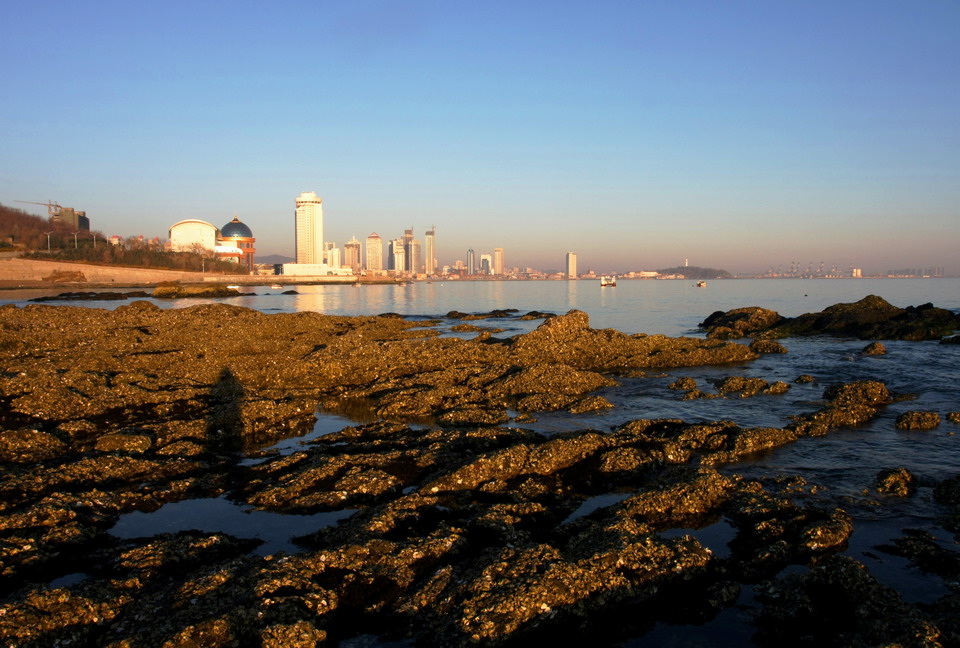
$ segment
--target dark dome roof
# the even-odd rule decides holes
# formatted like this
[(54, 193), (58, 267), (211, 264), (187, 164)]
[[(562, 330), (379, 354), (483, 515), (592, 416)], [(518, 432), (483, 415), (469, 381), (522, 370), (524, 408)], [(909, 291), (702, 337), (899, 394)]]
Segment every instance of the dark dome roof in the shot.
[(224, 238), (240, 237), (247, 238), (253, 238), (253, 235), (249, 227), (243, 223), (235, 216), (231, 222), (224, 226), (221, 230), (221, 236)]

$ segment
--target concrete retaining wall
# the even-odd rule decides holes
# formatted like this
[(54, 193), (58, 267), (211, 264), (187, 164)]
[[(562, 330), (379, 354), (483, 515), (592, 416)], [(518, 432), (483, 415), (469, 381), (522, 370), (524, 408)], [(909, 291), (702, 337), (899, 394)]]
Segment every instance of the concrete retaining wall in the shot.
[[(80, 272), (88, 283), (115, 283), (122, 285), (153, 284), (166, 281), (199, 282), (206, 278), (201, 273), (147, 269), (129, 268), (49, 261), (21, 259), (0, 259), (0, 281), (9, 282), (21, 281), (26, 282), (44, 281), (58, 271), (71, 273)], [(223, 282), (223, 277), (218, 274), (217, 279)]]

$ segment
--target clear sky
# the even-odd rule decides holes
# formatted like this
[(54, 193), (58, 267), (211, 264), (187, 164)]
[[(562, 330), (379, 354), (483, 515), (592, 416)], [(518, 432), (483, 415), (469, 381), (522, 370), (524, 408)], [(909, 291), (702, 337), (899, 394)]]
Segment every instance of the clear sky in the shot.
[(52, 200), (87, 211), (93, 227), (107, 234), (167, 236), (170, 224), (195, 217), (223, 226), (236, 213), (255, 232), (258, 254), (293, 254), (294, 199), (302, 191), (315, 191), (324, 199), (326, 238), (338, 243), (376, 231), (386, 239), (436, 224), (439, 263), (504, 247), (506, 265), (562, 268), (564, 252), (577, 251), (580, 269), (624, 271), (690, 263), (742, 272), (799, 261), (875, 270), (938, 265), (960, 274), (960, 4), (957, 0), (689, 1), (438, 1), (162, 2), (36, 0), (4, 3), (0, 66), (0, 202)]

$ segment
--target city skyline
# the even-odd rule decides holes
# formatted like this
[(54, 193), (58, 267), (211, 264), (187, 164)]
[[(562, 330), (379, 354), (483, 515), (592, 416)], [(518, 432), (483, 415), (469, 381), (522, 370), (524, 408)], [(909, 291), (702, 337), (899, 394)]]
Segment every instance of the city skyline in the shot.
[[(339, 242), (379, 231), (386, 242), (408, 228), (440, 231), (433, 256), (442, 267), (475, 248), (478, 255), (507, 244), (510, 266), (562, 268), (564, 250), (577, 249), (579, 267), (613, 271), (670, 267), (689, 257), (694, 264), (756, 274), (790, 263), (850, 266), (873, 270), (943, 266), (948, 274), (960, 274), (960, 119), (960, 4), (934, 1), (919, 6), (842, 0), (828, 6), (740, 1), (723, 7), (707, 3), (489, 3), (464, 7), (424, 1), (311, 7), (282, 1), (268, 7), (203, 4), (130, 5), (109, 0), (87, 7), (40, 2), (10, 6), (0, 60), (7, 91), (0, 113), (5, 163), (0, 171), (0, 204), (48, 200), (83, 206), (94, 228), (108, 235), (162, 235), (170, 223), (193, 218), (221, 223), (235, 212), (257, 234), (257, 254), (296, 257), (289, 197), (310, 186), (324, 196), (328, 214), (325, 239)], [(328, 36), (315, 42), (289, 39), (291, 26), (308, 22)], [(84, 47), (43, 37), (38, 24), (49, 33), (83, 33)]]

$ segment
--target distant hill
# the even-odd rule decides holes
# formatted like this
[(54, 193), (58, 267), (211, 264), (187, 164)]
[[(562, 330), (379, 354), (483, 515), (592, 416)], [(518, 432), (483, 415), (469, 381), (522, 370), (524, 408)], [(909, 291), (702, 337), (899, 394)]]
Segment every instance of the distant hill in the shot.
[(293, 263), (295, 258), (274, 254), (270, 254), (272, 255), (255, 256), (255, 262), (259, 264), (274, 264)]
[(732, 274), (725, 270), (692, 266), (678, 266), (672, 268), (660, 269), (656, 271), (662, 275), (680, 274), (690, 279), (713, 279), (732, 278)]

